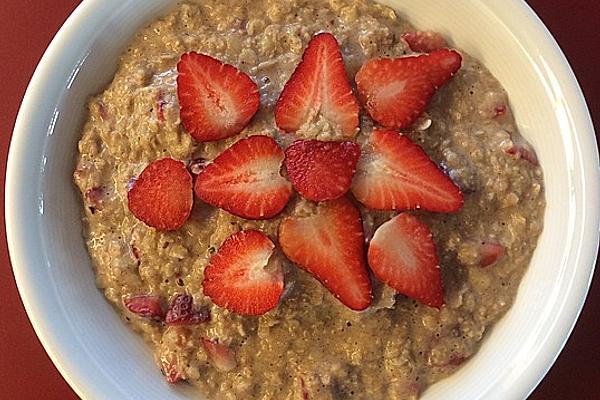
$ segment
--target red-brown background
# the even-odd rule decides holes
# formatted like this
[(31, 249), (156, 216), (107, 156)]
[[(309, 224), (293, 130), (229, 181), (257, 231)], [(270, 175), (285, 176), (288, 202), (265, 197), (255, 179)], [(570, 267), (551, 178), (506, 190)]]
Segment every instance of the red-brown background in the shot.
[[(0, 0), (0, 69), (2, 81), (0, 85), (0, 146), (1, 178), (4, 183), (7, 152), (16, 114), (27, 84), (44, 50), (59, 27), (80, 1), (74, 0)], [(8, 258), (4, 227), (4, 216), (2, 213), (2, 229), (0, 239), (0, 300), (2, 304), (0, 318), (0, 399), (30, 399), (78, 399), (55, 369), (35, 336), (18, 295)], [(596, 0), (528, 0), (553, 33), (568, 57), (584, 90), (596, 127), (600, 127), (600, 36), (598, 29), (600, 18), (600, 3)], [(597, 280), (592, 288), (582, 315), (571, 338), (554, 367), (530, 399), (535, 400), (573, 399), (584, 400), (600, 399), (600, 354), (598, 350), (597, 317), (600, 313), (600, 288)], [(4, 210), (4, 191), (1, 190), (0, 201)]]

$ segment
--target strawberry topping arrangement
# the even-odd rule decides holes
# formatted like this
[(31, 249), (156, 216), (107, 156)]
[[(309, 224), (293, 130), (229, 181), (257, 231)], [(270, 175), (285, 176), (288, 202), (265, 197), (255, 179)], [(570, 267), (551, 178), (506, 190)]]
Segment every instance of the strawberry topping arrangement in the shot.
[[(429, 157), (422, 148), (396, 129), (407, 128), (422, 115), (435, 92), (460, 69), (462, 57), (455, 51), (447, 49), (444, 39), (428, 33), (414, 32), (403, 36), (414, 51), (429, 52), (422, 55), (366, 61), (355, 76), (356, 84), (365, 108), (374, 121), (384, 127), (362, 132), (366, 138), (362, 146), (352, 141), (296, 140), (284, 149), (269, 135), (254, 135), (238, 140), (211, 161), (202, 160), (201, 168), (192, 168), (195, 178), (192, 190), (200, 201), (251, 221), (270, 219), (281, 213), (293, 196), (293, 188), (306, 201), (317, 202), (310, 215), (286, 215), (279, 225), (278, 242), (285, 257), (320, 281), (344, 306), (356, 311), (365, 310), (371, 304), (373, 296), (370, 272), (379, 280), (402, 294), (433, 308), (443, 307), (444, 299), (438, 258), (430, 230), (415, 216), (403, 213), (379, 225), (366, 249), (361, 211), (347, 195), (348, 191), (367, 209), (404, 211), (417, 210), (447, 213), (460, 211), (464, 200), (460, 189)], [(281, 92), (274, 111), (276, 126), (288, 135), (321, 117), (333, 124), (345, 138), (353, 138), (359, 131), (359, 107), (351, 88), (338, 42), (330, 33), (319, 33), (309, 42), (298, 65)], [(243, 131), (259, 108), (259, 90), (249, 77), (234, 67), (206, 55), (192, 52), (183, 55), (178, 65), (177, 86), (182, 126), (199, 142), (225, 139)], [(278, 306), (284, 290), (284, 274), (272, 240), (258, 230), (243, 230), (228, 236), (204, 270), (203, 292), (218, 306), (242, 315), (262, 315)], [(164, 159), (150, 164), (136, 180), (128, 195), (131, 212), (146, 224), (159, 230), (172, 230), (181, 227), (190, 214), (192, 178), (183, 162)], [(194, 309), (191, 295), (179, 294), (173, 298), (164, 319), (167, 325), (194, 324), (209, 321), (208, 310)], [(150, 318), (163, 317), (155, 299), (142, 297), (125, 304), (131, 311)], [(210, 340), (203, 345), (213, 354), (225, 354)]]
[(314, 36), (306, 48), (301, 60), (282, 91), (275, 108), (275, 120), (278, 127), (285, 132), (293, 133), (303, 125), (312, 121), (320, 115), (330, 122), (341, 132), (344, 137), (351, 138), (355, 136), (358, 131), (359, 119), (359, 107), (349, 83), (339, 45), (336, 39), (332, 34), (324, 32)]
[[(88, 99), (86, 120), (74, 155), (73, 180), (80, 194), (82, 233), (98, 288), (131, 332), (111, 324), (105, 328), (123, 348), (138, 334), (148, 344), (158, 368), (152, 373), (128, 377), (164, 398), (180, 395), (210, 399), (417, 399), (431, 386), (471, 360), (493, 328), (514, 303), (546, 222), (544, 161), (522, 134), (516, 118), (525, 119), (521, 92), (514, 93), (501, 64), (488, 65), (453, 46), (461, 41), (478, 54), (488, 54), (487, 44), (442, 25), (440, 33), (416, 28), (395, 10), (371, 0), (268, 0), (246, 1), (203, 0), (178, 2), (136, 33), (121, 56), (112, 81)], [(146, 363), (136, 348), (122, 353), (129, 363)], [(419, 2), (405, 2), (403, 13), (427, 11)], [(544, 129), (531, 125), (523, 133), (537, 137)], [(490, 71), (499, 71), (508, 91)], [(441, 5), (431, 12), (441, 12), (451, 5)]]

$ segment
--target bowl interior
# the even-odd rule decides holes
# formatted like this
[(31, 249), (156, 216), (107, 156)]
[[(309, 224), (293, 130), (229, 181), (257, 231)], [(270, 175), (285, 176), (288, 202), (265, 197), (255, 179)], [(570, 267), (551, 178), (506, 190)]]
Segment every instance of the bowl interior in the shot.
[[(72, 182), (77, 142), (86, 116), (87, 97), (101, 91), (114, 74), (120, 54), (132, 36), (143, 24), (166, 11), (175, 0), (88, 0), (79, 7), (51, 45), (32, 80), (18, 118), (9, 157), (6, 192), (7, 233), (17, 283), (33, 325), (54, 362), (82, 398), (115, 399), (192, 399), (190, 389), (166, 385), (147, 347), (135, 333), (129, 331), (97, 289), (82, 236), (80, 200)], [(552, 38), (524, 3), (513, 0), (496, 5), (482, 0), (466, 0), (445, 8), (436, 0), (384, 0), (420, 28), (441, 31), (458, 46), (484, 62), (506, 89), (522, 133), (534, 145), (544, 170), (547, 202), (545, 228), (529, 269), (521, 285), (515, 305), (490, 334), (475, 357), (451, 377), (431, 387), (423, 396), (424, 400), (456, 398), (471, 399), (509, 399), (526, 397), (547, 371), (563, 345), (583, 304), (593, 269), (598, 240), (598, 157), (587, 109), (571, 71)]]

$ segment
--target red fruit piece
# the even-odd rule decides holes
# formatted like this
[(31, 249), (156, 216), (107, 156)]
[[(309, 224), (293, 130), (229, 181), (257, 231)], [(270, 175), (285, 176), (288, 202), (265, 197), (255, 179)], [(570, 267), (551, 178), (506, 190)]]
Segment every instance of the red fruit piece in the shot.
[(494, 118), (498, 118), (503, 116), (506, 114), (507, 110), (507, 109), (506, 105), (502, 104), (501, 104), (494, 106), (494, 113), (493, 111), (494, 117)]
[(407, 137), (394, 131), (374, 130), (371, 135), (368, 147), (357, 165), (357, 171), (351, 189), (356, 199), (371, 209), (394, 210), (409, 210), (420, 209), (437, 212), (452, 212), (460, 210), (463, 204), (463, 196), (459, 188), (444, 174), (418, 145), (414, 143)]
[(306, 386), (306, 384), (303, 377), (299, 377), (300, 385), (300, 390), (302, 398), (302, 400), (310, 400), (310, 398), (308, 390)]
[(216, 305), (242, 315), (261, 315), (275, 308), (279, 302), (284, 288), (283, 272), (278, 262), (270, 260), (275, 247), (272, 241), (263, 234), (255, 230), (239, 231), (227, 238), (218, 251), (211, 259), (204, 272), (203, 291)]
[(344, 137), (352, 137), (358, 132), (358, 122), (359, 106), (352, 92), (345, 69), (341, 52), (337, 41), (331, 33), (319, 33), (312, 38), (304, 52), (302, 59), (286, 84), (277, 102), (275, 109), (275, 120), (278, 127), (287, 132), (295, 132), (304, 124), (316, 118), (319, 114), (336, 126)]
[(453, 77), (456, 72), (460, 69), (462, 61), (461, 55), (455, 51), (445, 49), (422, 55), (391, 59), (387, 58), (367, 61), (357, 73), (355, 79), (360, 97), (371, 117), (382, 126), (397, 129), (403, 129), (411, 126), (427, 108), (431, 99), (438, 89)]
[(174, 384), (187, 379), (184, 373), (179, 369), (176, 356), (171, 355), (169, 356), (163, 356), (160, 360), (161, 370), (166, 380), (170, 384)]
[(416, 31), (414, 32), (406, 32), (401, 36), (408, 44), (411, 50), (415, 52), (431, 53), (431, 52), (447, 48), (448, 44), (442, 35), (436, 32), (428, 31)]
[(309, 272), (326, 287), (337, 298), (344, 304), (354, 310), (364, 310), (369, 306), (372, 300), (372, 293), (371, 284), (365, 262), (363, 229), (359, 211), (347, 198), (343, 197), (335, 200), (318, 204), (316, 214), (304, 218), (288, 217), (282, 222), (279, 229), (279, 240), (281, 248), (287, 257), (301, 268)]
[(467, 361), (469, 357), (465, 355), (459, 354), (452, 354), (448, 362), (448, 366), (455, 367), (462, 365), (465, 361)]
[(178, 65), (177, 92), (179, 101), (181, 121), (184, 127), (195, 140), (202, 142), (220, 140), (237, 134), (245, 128), (258, 110), (260, 103), (258, 88), (248, 75), (242, 72), (233, 66), (222, 62), (207, 55), (190, 52), (182, 55)]
[(480, 242), (479, 252), (480, 258), (479, 265), (482, 267), (486, 267), (495, 264), (505, 253), (505, 247), (496, 240), (488, 240)]
[(110, 117), (110, 115), (106, 106), (103, 101), (99, 101), (96, 103), (98, 108), (98, 112), (102, 120), (105, 121)]
[(141, 253), (138, 247), (133, 244), (130, 244), (130, 249), (131, 253), (130, 253), (133, 259), (136, 263), (139, 266), (141, 263)]
[(283, 151), (272, 138), (259, 135), (240, 140), (222, 153), (209, 165), (198, 174), (194, 189), (197, 196), (205, 202), (212, 205), (244, 218), (253, 219), (269, 219), (281, 212), (287, 203), (292, 193), (291, 184), (279, 174), (284, 157)]
[(377, 278), (400, 293), (431, 307), (441, 308), (444, 303), (441, 277), (439, 263), (431, 233), (426, 225), (410, 214), (403, 213), (382, 224), (375, 233), (368, 250), (368, 261), (372, 271)]
[(167, 102), (163, 97), (162, 93), (158, 95), (156, 106), (157, 112), (157, 118), (159, 122), (164, 122), (165, 118), (165, 107), (168, 103)]
[(128, 203), (130, 211), (140, 220), (150, 226), (160, 230), (175, 230), (181, 227), (189, 217), (192, 207), (193, 200), (192, 185), (192, 179), (184, 163), (170, 158), (167, 158), (153, 162), (146, 167), (134, 183), (128, 193)]
[(208, 356), (214, 365), (218, 370), (227, 372), (233, 370), (237, 365), (236, 359), (234, 351), (227, 346), (222, 344), (215, 340), (211, 340), (203, 338), (201, 338), (201, 343)]
[(123, 302), (126, 308), (131, 312), (144, 317), (162, 321), (165, 317), (165, 313), (162, 306), (162, 301), (159, 296), (149, 295), (138, 295), (130, 297), (124, 299)]
[(535, 152), (529, 143), (527, 143), (523, 137), (517, 134), (514, 134), (510, 136), (514, 144), (506, 150), (506, 154), (507, 153), (518, 158), (526, 161), (535, 166), (539, 166), (539, 161)]
[(174, 295), (166, 315), (165, 321), (167, 325), (186, 325), (197, 324), (209, 321), (210, 319), (210, 311), (206, 308), (195, 309), (193, 302), (193, 297), (185, 293)]
[(85, 191), (84, 195), (89, 205), (89, 208), (92, 213), (95, 213), (96, 210), (101, 210), (103, 206), (105, 200), (107, 196), (106, 191), (103, 187), (94, 187)]
[(332, 200), (343, 196), (349, 189), (356, 169), (356, 165), (360, 156), (360, 147), (352, 142), (326, 142), (314, 140), (303, 140), (295, 142), (285, 150), (285, 163), (289, 178), (296, 190), (306, 199), (316, 201)]

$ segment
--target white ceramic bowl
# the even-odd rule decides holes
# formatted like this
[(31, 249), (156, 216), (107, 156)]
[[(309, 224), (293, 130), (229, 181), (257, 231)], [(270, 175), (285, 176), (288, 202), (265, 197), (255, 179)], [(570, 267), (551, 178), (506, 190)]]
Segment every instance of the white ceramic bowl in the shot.
[[(102, 90), (114, 73), (119, 55), (135, 31), (175, 2), (171, 0), (86, 0), (70, 17), (47, 50), (29, 86), (17, 120), (9, 154), (6, 187), (6, 218), (10, 254), (19, 289), (33, 326), (55, 365), (83, 399), (189, 399), (185, 388), (173, 388), (164, 381), (145, 344), (123, 324), (95, 286), (93, 274), (81, 234), (80, 203), (71, 179), (77, 142), (86, 113), (87, 97)], [(599, 222), (598, 156), (591, 122), (581, 91), (559, 47), (533, 12), (521, 1), (462, 0), (457, 2), (385, 0), (421, 28), (437, 30), (451, 38), (456, 45), (482, 60), (507, 90), (521, 131), (537, 150), (545, 175), (547, 206), (544, 231), (513, 308), (489, 334), (478, 354), (453, 376), (429, 388), (422, 400), (447, 399), (523, 399), (530, 393), (551, 366), (570, 333), (586, 297), (597, 253)]]

